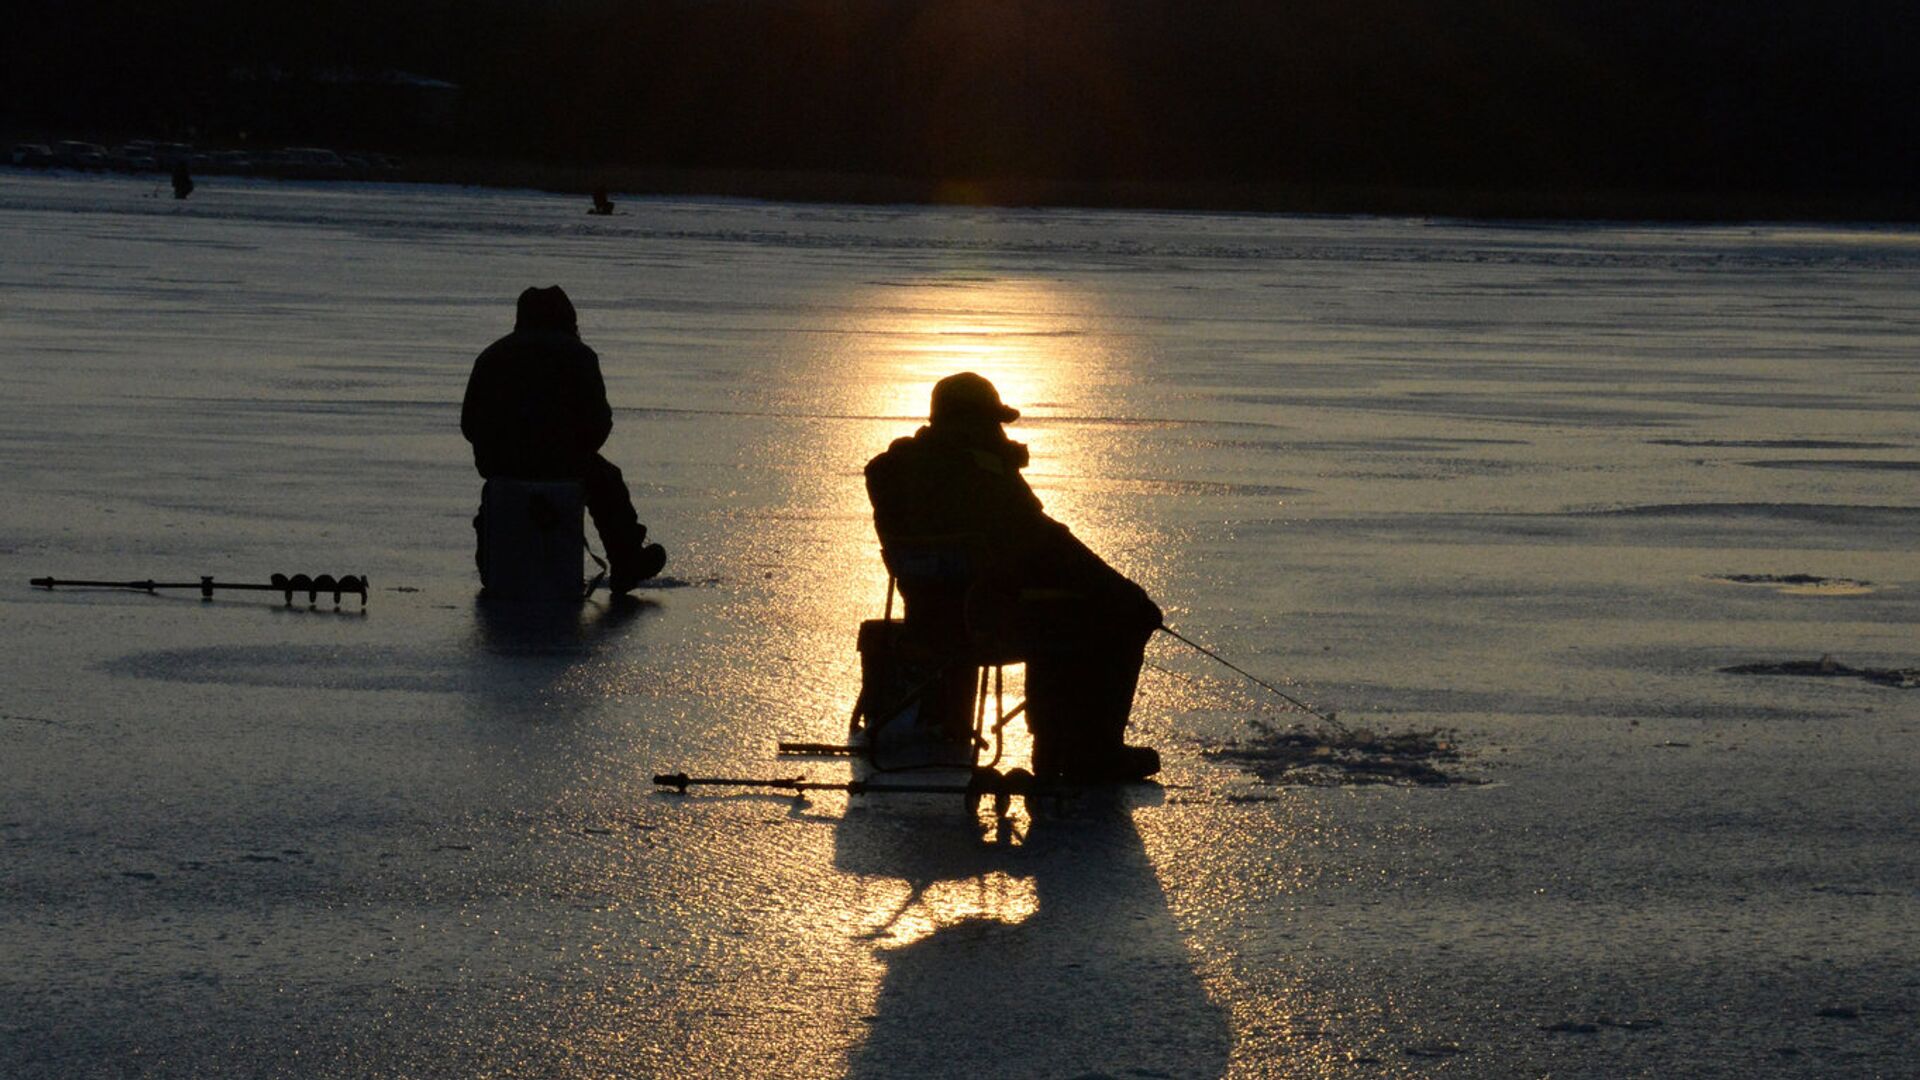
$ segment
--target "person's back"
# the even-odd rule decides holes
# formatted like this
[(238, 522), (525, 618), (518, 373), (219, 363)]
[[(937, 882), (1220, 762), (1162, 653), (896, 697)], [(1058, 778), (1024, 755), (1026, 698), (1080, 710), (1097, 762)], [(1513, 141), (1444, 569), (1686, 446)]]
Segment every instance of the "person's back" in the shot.
[(462, 407), (462, 433), (473, 446), (476, 467), (482, 475), (527, 478), (579, 477), (611, 432), (611, 415), (596, 354), (573, 334), (554, 327), (537, 325), (518, 329), (493, 343), (477, 357)]
[(1005, 438), (998, 430), (948, 424), (923, 426), (915, 435), (898, 439), (866, 466), (867, 487), (875, 510), (875, 527), (883, 541), (938, 537), (991, 536), (996, 549), (1024, 546), (1033, 534), (1053, 524), (1019, 470), (1027, 464), (1026, 446)]
[(580, 480), (585, 501), (610, 559), (610, 588), (618, 594), (658, 572), (665, 563), (664, 548), (645, 543), (646, 529), (639, 522), (620, 471), (598, 454), (611, 431), (612, 417), (597, 356), (578, 336), (576, 313), (564, 290), (556, 287), (526, 289), (519, 298), (514, 331), (491, 344), (476, 359), (463, 400), (461, 429), (473, 448), (476, 470), (485, 478)]

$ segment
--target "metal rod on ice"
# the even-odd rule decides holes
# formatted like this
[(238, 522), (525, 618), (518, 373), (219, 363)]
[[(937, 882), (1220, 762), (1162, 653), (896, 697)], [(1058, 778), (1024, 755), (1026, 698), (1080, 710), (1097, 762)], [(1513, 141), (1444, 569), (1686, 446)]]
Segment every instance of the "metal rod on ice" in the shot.
[(196, 582), (166, 582), (151, 580), (115, 581), (45, 577), (30, 579), (30, 585), (43, 588), (67, 587), (132, 589), (151, 593), (164, 589), (198, 589), (203, 598), (211, 599), (216, 590), (280, 592), (291, 605), (295, 593), (306, 592), (310, 603), (316, 602), (322, 593), (331, 594), (337, 607), (343, 595), (357, 595), (364, 606), (368, 598), (368, 584), (365, 575), (344, 575), (338, 578), (324, 574), (316, 576), (273, 574), (270, 583), (245, 583), (219, 582), (210, 576), (203, 576)]
[(1043, 792), (1032, 775), (1023, 769), (1013, 769), (1004, 774), (990, 768), (977, 768), (966, 784), (940, 783), (875, 783), (865, 780), (831, 781), (807, 781), (804, 776), (769, 778), (739, 777), (693, 777), (685, 773), (657, 774), (652, 778), (655, 784), (685, 794), (689, 787), (700, 786), (776, 789), (800, 794), (810, 791), (842, 791), (852, 794), (948, 794), (965, 796), (972, 806), (991, 795), (996, 812), (1004, 813), (1012, 796), (1028, 797)]

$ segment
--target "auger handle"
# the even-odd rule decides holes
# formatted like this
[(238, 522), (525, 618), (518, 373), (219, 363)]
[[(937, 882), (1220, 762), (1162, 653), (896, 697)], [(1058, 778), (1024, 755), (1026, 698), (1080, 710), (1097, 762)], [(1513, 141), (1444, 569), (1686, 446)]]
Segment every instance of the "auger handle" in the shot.
[(269, 584), (224, 582), (217, 581), (210, 575), (202, 575), (197, 582), (164, 582), (153, 580), (115, 581), (69, 579), (42, 577), (29, 579), (30, 586), (51, 589), (58, 587), (131, 589), (152, 593), (160, 589), (196, 589), (204, 599), (213, 599), (216, 590), (280, 592), (288, 605), (292, 605), (294, 593), (305, 592), (311, 606), (323, 594), (332, 594), (336, 608), (344, 595), (357, 595), (365, 606), (369, 591), (368, 579), (363, 575), (345, 575), (336, 579), (330, 575), (310, 576), (274, 574)]

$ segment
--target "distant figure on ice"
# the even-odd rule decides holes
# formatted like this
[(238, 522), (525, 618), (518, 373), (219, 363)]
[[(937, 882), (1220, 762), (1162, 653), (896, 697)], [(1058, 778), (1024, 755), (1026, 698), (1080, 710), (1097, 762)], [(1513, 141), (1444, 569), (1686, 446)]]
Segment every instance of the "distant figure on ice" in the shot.
[(1001, 425), (1019, 417), (986, 378), (970, 372), (944, 377), (933, 388), (929, 424), (892, 445), (865, 467), (877, 534), (890, 567), (904, 566), (914, 551), (960, 553), (958, 574), (899, 575), (909, 630), (919, 623), (935, 635), (974, 641), (1026, 660), (1027, 721), (1032, 734), (1034, 771), (1038, 777), (1093, 783), (1138, 780), (1159, 771), (1159, 757), (1152, 748), (1127, 746), (1123, 740), (1147, 640), (1162, 623), (1163, 613), (1142, 588), (1109, 566), (1060, 523), (1048, 517), (1020, 471), (1029, 463), (1027, 447), (1008, 438)]
[(604, 186), (595, 189), (592, 194), (592, 207), (588, 213), (595, 215), (611, 215), (614, 211), (614, 203), (610, 200), (607, 190)]
[(640, 523), (619, 470), (598, 454), (611, 431), (612, 419), (597, 355), (579, 339), (575, 309), (561, 287), (528, 288), (519, 296), (515, 331), (491, 344), (476, 359), (464, 396), (461, 429), (473, 447), (475, 466), (482, 476), (537, 480), (574, 479), (582, 484), (585, 504), (609, 557), (609, 588), (618, 595), (660, 572), (667, 558), (661, 545), (646, 543), (646, 527)]
[(174, 165), (171, 175), (171, 184), (176, 200), (184, 200), (194, 191), (195, 183), (191, 177), (186, 163), (182, 160)]

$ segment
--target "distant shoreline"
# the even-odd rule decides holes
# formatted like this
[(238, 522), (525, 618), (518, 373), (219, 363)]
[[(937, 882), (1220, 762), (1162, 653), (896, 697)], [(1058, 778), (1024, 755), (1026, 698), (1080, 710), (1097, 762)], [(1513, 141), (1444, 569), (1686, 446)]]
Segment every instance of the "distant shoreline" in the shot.
[[(616, 165), (586, 166), (410, 153), (388, 181), (539, 190), (586, 199), (597, 187), (624, 196), (711, 196), (822, 204), (956, 206), (1461, 218), (1474, 220), (1708, 223), (1805, 222), (1908, 224), (1920, 222), (1920, 192), (1667, 191), (1531, 189), (1419, 188), (1348, 184), (1303, 185), (1238, 181), (1092, 181), (1003, 178), (945, 180), (852, 173)], [(15, 134), (3, 137), (8, 146), (21, 138)]]
[(596, 188), (631, 196), (718, 196), (812, 203), (1314, 214), (1554, 221), (1910, 223), (1920, 222), (1920, 195), (1913, 193), (1681, 192), (1425, 189), (1351, 185), (1310, 186), (1232, 182), (1077, 181), (1008, 179), (936, 180), (841, 173), (621, 166), (591, 167), (410, 155), (398, 179), (417, 182), (534, 189), (586, 197)]

